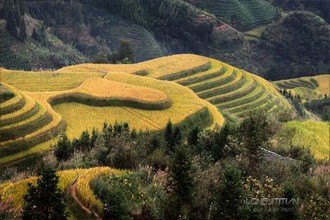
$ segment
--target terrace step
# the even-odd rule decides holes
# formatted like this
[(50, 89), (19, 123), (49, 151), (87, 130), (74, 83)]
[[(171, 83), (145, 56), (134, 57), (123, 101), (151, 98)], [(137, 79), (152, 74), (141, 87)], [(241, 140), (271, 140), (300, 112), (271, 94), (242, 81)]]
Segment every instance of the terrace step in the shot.
[(39, 109), (34, 100), (29, 97), (25, 96), (24, 95), (25, 104), (22, 108), (14, 112), (9, 113), (1, 116), (0, 124), (0, 128), (3, 127), (13, 124), (26, 119), (37, 113)]
[(196, 93), (207, 90), (212, 89), (218, 86), (225, 85), (223, 84), (229, 83), (234, 80), (235, 80), (236, 76), (236, 72), (235, 70), (234, 72), (232, 68), (228, 68), (224, 74), (220, 76), (204, 81), (203, 81), (193, 84), (192, 84), (187, 87), (191, 89)]
[(19, 137), (23, 137), (28, 134), (32, 133), (37, 130), (43, 127), (47, 124), (52, 120), (52, 116), (49, 114), (45, 108), (38, 104), (38, 110), (35, 114), (30, 117), (26, 118), (26, 119), (13, 124), (10, 124), (6, 126), (0, 128), (0, 141), (2, 142), (18, 138)]

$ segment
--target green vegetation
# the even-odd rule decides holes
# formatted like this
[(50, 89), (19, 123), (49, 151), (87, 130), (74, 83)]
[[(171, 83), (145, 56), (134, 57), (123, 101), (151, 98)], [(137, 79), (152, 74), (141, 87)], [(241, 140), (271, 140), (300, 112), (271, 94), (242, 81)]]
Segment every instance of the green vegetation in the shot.
[[(284, 216), (299, 217), (305, 219), (310, 218), (316, 210), (319, 216), (328, 217), (329, 205), (328, 201), (320, 198), (327, 198), (329, 192), (325, 184), (329, 179), (328, 175), (317, 172), (315, 168), (320, 163), (311, 159), (311, 154), (298, 145), (287, 154), (282, 150), (283, 155), (292, 157), (296, 160), (268, 154), (263, 150), (255, 154), (257, 166), (251, 167), (249, 162), (251, 154), (250, 150), (256, 145), (247, 139), (253, 134), (261, 146), (266, 147), (264, 141), (270, 131), (277, 132), (279, 122), (273, 119), (267, 118), (265, 114), (251, 114), (242, 124), (228, 124), (222, 128), (216, 128), (212, 130), (195, 130), (188, 135), (183, 133), (181, 140), (173, 147), (173, 151), (167, 151), (169, 139), (175, 139), (173, 133), (179, 128), (168, 125), (168, 129), (172, 135), (158, 134), (149, 132), (137, 133), (127, 124), (105, 124), (102, 130), (94, 130), (91, 134), (86, 131), (82, 132), (79, 139), (67, 139), (64, 135), (60, 138), (55, 147), (44, 159), (45, 163), (57, 169), (65, 169), (57, 173), (60, 176), (58, 186), (66, 195), (64, 200), (68, 207), (70, 217), (120, 219), (135, 218), (150, 219), (173, 219), (179, 216), (191, 219), (216, 219), (220, 217), (231, 219), (251, 218), (256, 219), (270, 218), (277, 219)], [(35, 183), (37, 178), (33, 177), (13, 183), (8, 182), (0, 185), (1, 200), (11, 209), (0, 210), (3, 215), (19, 217), (24, 203), (23, 198), (27, 191), (27, 183)], [(252, 202), (262, 198), (282, 198), (299, 199), (299, 203), (275, 203), (259, 204)], [(66, 149), (65, 145), (74, 149), (64, 158), (57, 149)], [(130, 171), (117, 171), (100, 165), (130, 169)], [(281, 147), (282, 143), (273, 143), (273, 147)], [(302, 204), (307, 209), (297, 211)], [(246, 127), (253, 128), (247, 134)], [(74, 170), (65, 170), (73, 167), (77, 168)], [(92, 169), (78, 169), (83, 167)], [(214, 153), (221, 151), (219, 155)], [(302, 180), (305, 184), (301, 185)]]
[(27, 193), (24, 197), (25, 203), (22, 214), (22, 219), (30, 220), (35, 219), (67, 219), (66, 207), (63, 200), (64, 196), (60, 189), (58, 188), (59, 176), (56, 175), (55, 171), (50, 168), (45, 168), (41, 174), (41, 177), (37, 181), (37, 186), (29, 185)]
[(191, 3), (200, 8), (202, 8), (218, 17), (218, 18), (223, 19), (228, 23), (232, 25), (240, 30), (244, 30), (251, 29), (256, 26), (266, 24), (274, 21), (277, 14), (275, 7), (271, 5), (268, 1), (262, 0), (240, 0), (242, 1), (234, 0), (223, 0), (219, 1), (205, 0), (204, 1), (186, 0), (186, 1)]

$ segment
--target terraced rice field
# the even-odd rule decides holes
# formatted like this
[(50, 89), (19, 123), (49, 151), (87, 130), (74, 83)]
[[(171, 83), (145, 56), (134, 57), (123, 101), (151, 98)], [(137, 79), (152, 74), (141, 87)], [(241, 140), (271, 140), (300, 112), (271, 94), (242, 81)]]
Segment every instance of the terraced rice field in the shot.
[(60, 132), (66, 131), (70, 137), (78, 137), (84, 129), (101, 128), (103, 123), (128, 122), (133, 129), (159, 131), (165, 128), (166, 123), (171, 120), (174, 125), (181, 127), (183, 131), (187, 131), (191, 128), (197, 126), (201, 128), (223, 124), (224, 120), (221, 114), (217, 109), (224, 110), (243, 119), (249, 111), (258, 110), (267, 111), (274, 114), (292, 106), (282, 97), (271, 83), (259, 77), (216, 60), (191, 54), (170, 56), (130, 65), (84, 64), (66, 67), (53, 72), (33, 72), (1, 70), (3, 84), (11, 90), (14, 96), (0, 104), (0, 165), (8, 163), (47, 149), (47, 144), (53, 143)]
[[(79, 200), (84, 206), (97, 213), (102, 215), (103, 206), (102, 202), (96, 198), (88, 184), (96, 177), (103, 174), (108, 174), (121, 175), (124, 171), (108, 168), (110, 167), (95, 167), (97, 168), (85, 169), (80, 169), (60, 171), (57, 173), (60, 177), (58, 187), (64, 192), (68, 192), (70, 197), (74, 196), (71, 194), (70, 187), (73, 184), (75, 184), (75, 192)], [(15, 217), (19, 217), (22, 210), (24, 199), (23, 201), (23, 197), (27, 191), (27, 184), (30, 183), (35, 184), (38, 177), (30, 177), (30, 178), (15, 182), (11, 182), (5, 183), (0, 185), (0, 195), (1, 201), (11, 201), (11, 210)]]
[(301, 147), (310, 148), (316, 159), (330, 160), (330, 122), (306, 121), (293, 121), (285, 124), (284, 127), (278, 135), (275, 140), (279, 142), (281, 146), (290, 146), (290, 144)]
[[(286, 109), (291, 108), (290, 104), (283, 98), (272, 84), (262, 78), (219, 61), (204, 57), (190, 54), (188, 55), (176, 55), (153, 60), (132, 65), (117, 65), (83, 64), (57, 70), (60, 72), (75, 71), (85, 71), (92, 70), (93, 72), (104, 71), (110, 72), (104, 78), (114, 79), (110, 77), (113, 72), (118, 71), (128, 73), (145, 72), (146, 76), (164, 80), (173, 81), (187, 87), (193, 91), (201, 98), (211, 103), (220, 109), (225, 110), (239, 117), (244, 117), (247, 112), (255, 110), (262, 110), (274, 113)], [(123, 82), (135, 83), (133, 81), (127, 80), (122, 77)]]
[[(208, 59), (187, 54), (191, 61), (184, 65), (180, 65), (177, 57), (163, 58), (142, 63), (133, 65), (85, 65), (77, 67), (70, 67), (54, 72), (40, 72), (16, 71), (1, 69), (3, 89), (14, 94), (10, 99), (3, 101), (0, 105), (0, 164), (7, 164), (46, 150), (55, 142), (58, 135), (65, 130), (70, 137), (77, 137), (85, 128), (90, 130), (94, 127), (101, 128), (105, 121), (110, 123), (121, 122), (128, 122), (132, 128), (139, 130), (146, 130), (159, 131), (165, 128), (166, 123), (170, 120), (185, 131), (194, 126), (203, 127), (218, 125), (223, 125), (224, 119), (215, 107), (201, 99), (190, 90), (173, 82), (163, 81), (139, 75), (154, 75), (158, 77), (176, 75), (185, 76), (209, 68), (210, 64)], [(113, 67), (117, 68), (116, 71), (111, 71)], [(172, 67), (166, 68), (167, 64)]]
[(277, 87), (281, 89), (285, 89), (291, 92), (293, 96), (294, 95), (298, 95), (304, 100), (322, 99), (325, 95), (330, 96), (330, 75), (328, 74), (326, 75), (321, 75), (308, 77), (304, 77), (292, 79), (276, 81), (274, 83)]

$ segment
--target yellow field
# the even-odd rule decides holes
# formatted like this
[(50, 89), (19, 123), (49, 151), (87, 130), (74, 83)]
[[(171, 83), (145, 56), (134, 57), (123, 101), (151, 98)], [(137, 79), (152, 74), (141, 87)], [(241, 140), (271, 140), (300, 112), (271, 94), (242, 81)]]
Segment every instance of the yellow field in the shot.
[(79, 86), (85, 79), (92, 77), (101, 77), (106, 73), (99, 72), (95, 73), (91, 72), (71, 72), (66, 74), (62, 74), (55, 72), (40, 72), (22, 71), (18, 71), (9, 70), (1, 72), (1, 81), (11, 85), (20, 90), (36, 92), (39, 91), (54, 91), (65, 90), (75, 88)]
[[(86, 206), (99, 213), (102, 213), (103, 206), (100, 200), (96, 198), (89, 186), (90, 181), (91, 181), (96, 177), (103, 174), (111, 174), (120, 175), (123, 171), (118, 170), (107, 167), (95, 167), (97, 168), (85, 169), (80, 169), (60, 171), (58, 172), (59, 178), (60, 176), (58, 187), (63, 191), (68, 190), (68, 188), (75, 180), (77, 183), (76, 188), (78, 196), (81, 202)], [(12, 201), (12, 211), (17, 218), (20, 213), (24, 203), (23, 197), (27, 191), (27, 184), (30, 183), (35, 184), (38, 177), (32, 177), (27, 179), (16, 182), (5, 183), (0, 185), (0, 195), (1, 201)]]
[(81, 64), (62, 68), (56, 71), (69, 73), (74, 72), (89, 72), (112, 73), (127, 73), (134, 74), (143, 71), (150, 77), (155, 78), (159, 78), (165, 75), (169, 75), (183, 71), (186, 71), (192, 69), (199, 69), (204, 66), (209, 66), (209, 59), (205, 57), (200, 56), (191, 54), (185, 54), (183, 55), (175, 55), (164, 57), (159, 58), (135, 64), (123, 64), (119, 65), (115, 64)]
[(316, 159), (322, 159), (329, 160), (330, 156), (330, 122), (304, 121), (293, 121), (285, 124), (279, 135), (276, 138), (279, 142), (281, 146), (287, 146), (291, 143), (292, 145), (310, 148)]
[[(195, 126), (203, 126), (208, 117), (212, 120), (213, 124), (223, 125), (224, 120), (218, 111), (210, 110), (212, 107), (204, 101), (200, 99), (190, 90), (172, 82), (160, 81), (155, 79), (134, 75), (122, 73), (106, 74), (106, 78), (114, 81), (145, 88), (150, 88), (154, 90), (163, 92), (164, 96), (171, 100), (171, 107), (160, 111), (140, 109), (125, 107), (98, 107), (77, 103), (65, 103), (57, 105), (53, 108), (64, 118), (68, 125), (67, 130), (69, 137), (78, 137), (84, 129), (89, 129), (90, 130), (94, 127), (101, 129), (105, 120), (110, 123), (119, 122), (128, 122), (131, 127), (140, 130), (162, 130), (170, 118), (173, 124), (180, 124), (196, 114), (196, 118), (199, 112), (205, 112), (206, 115), (203, 121), (199, 121), (195, 120)], [(81, 114), (76, 114), (77, 111)], [(206, 124), (210, 125), (211, 122)]]

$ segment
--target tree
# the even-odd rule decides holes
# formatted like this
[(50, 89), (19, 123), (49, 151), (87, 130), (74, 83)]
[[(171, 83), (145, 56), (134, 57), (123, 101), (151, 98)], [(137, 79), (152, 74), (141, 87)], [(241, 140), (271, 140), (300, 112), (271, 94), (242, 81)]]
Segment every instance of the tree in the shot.
[(188, 213), (191, 207), (193, 199), (193, 195), (196, 185), (195, 173), (192, 165), (191, 158), (185, 146), (179, 145), (175, 150), (172, 163), (170, 169), (170, 177), (171, 183), (170, 181), (171, 197), (170, 202), (175, 205), (174, 210), (171, 210), (177, 219), (179, 215), (184, 215)]
[(224, 170), (221, 180), (222, 180), (220, 187), (216, 190), (215, 197), (211, 204), (209, 218), (211, 220), (223, 219), (226, 220), (244, 219), (246, 214), (244, 206), (244, 201), (245, 195), (243, 187), (243, 182), (241, 178), (241, 174), (237, 167), (232, 165), (228, 165)]
[(295, 190), (294, 189), (291, 185), (285, 185), (282, 198), (286, 198), (288, 200), (284, 203), (281, 203), (278, 215), (278, 219), (288, 220), (292, 220), (299, 219), (299, 217), (297, 205), (296, 203), (298, 202)]
[(24, 18), (24, 16), (22, 16), (22, 19), (20, 24), (20, 28), (19, 35), (18, 37), (20, 41), (25, 41), (27, 38), (26, 24)]
[(196, 145), (198, 141), (198, 136), (199, 132), (200, 132), (198, 127), (195, 127), (194, 129), (189, 132), (188, 139), (188, 144), (191, 145)]
[(174, 145), (173, 130), (172, 124), (171, 120), (169, 120), (166, 126), (165, 131), (165, 136), (164, 136), (166, 143), (167, 147), (167, 151), (170, 152), (172, 152), (173, 149), (172, 149)]
[(64, 198), (64, 195), (58, 187), (59, 178), (56, 174), (55, 170), (49, 168), (45, 168), (42, 172), (41, 177), (37, 181), (36, 186), (29, 184), (27, 193), (24, 197), (25, 204), (23, 209), (22, 218), (24, 220), (33, 220), (56, 219), (58, 220), (67, 219), (67, 214), (66, 209), (63, 198)]
[(270, 138), (275, 132), (272, 126), (265, 113), (261, 113), (251, 112), (248, 118), (244, 119), (240, 126), (240, 137), (242, 141), (243, 145), (247, 151), (247, 156), (249, 160), (249, 166), (253, 169), (257, 167), (262, 160), (262, 149), (260, 148), (265, 148), (269, 142)]
[(54, 149), (54, 153), (58, 161), (61, 161), (66, 160), (70, 158), (73, 152), (73, 148), (70, 141), (67, 136), (66, 134), (62, 134), (59, 139)]
[(9, 10), (7, 14), (8, 14), (6, 20), (6, 27), (8, 31), (12, 36), (17, 37), (18, 33), (17, 28), (17, 24), (15, 18), (15, 16), (13, 10)]
[(173, 145), (179, 145), (181, 144), (182, 136), (181, 131), (179, 127), (176, 127), (173, 134)]
[(133, 62), (133, 58), (134, 52), (129, 42), (125, 41), (121, 41), (120, 44), (119, 48), (116, 54), (117, 58), (117, 62), (126, 60), (127, 63), (127, 60)]

